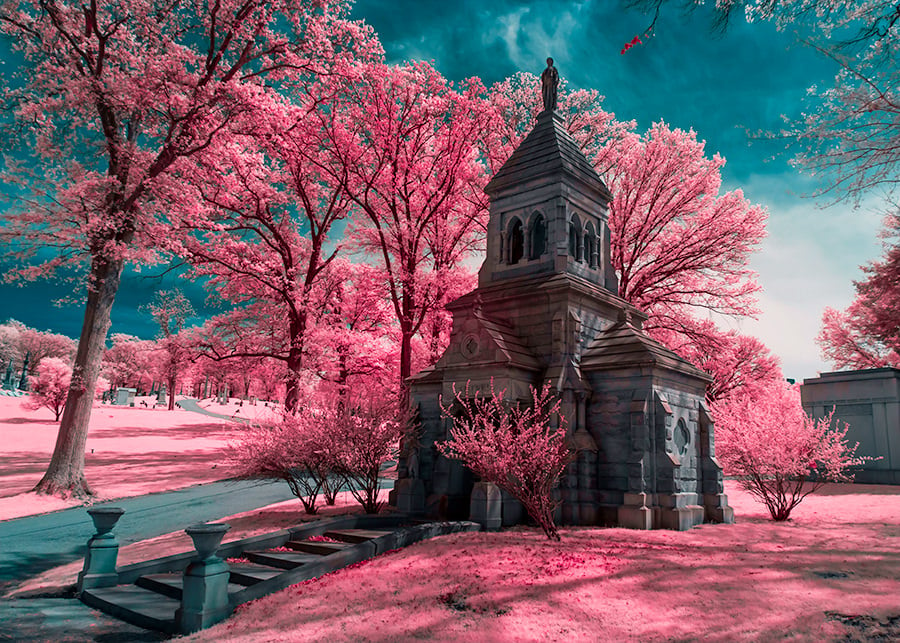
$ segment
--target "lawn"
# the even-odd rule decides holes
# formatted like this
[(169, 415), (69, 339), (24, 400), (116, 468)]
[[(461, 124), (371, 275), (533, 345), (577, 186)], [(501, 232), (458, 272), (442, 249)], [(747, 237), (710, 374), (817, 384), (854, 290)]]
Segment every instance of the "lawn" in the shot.
[[(685, 532), (564, 527), (562, 543), (549, 543), (537, 529), (520, 527), (496, 533), (457, 534), (423, 542), (242, 606), (230, 620), (188, 638), (194, 641), (467, 641), (900, 641), (900, 487), (868, 485), (829, 485), (805, 500), (787, 523), (772, 523), (762, 507), (730, 480), (725, 487), (737, 518), (736, 525), (704, 525)], [(118, 497), (182, 487), (227, 477), (221, 450), (235, 435), (235, 424), (188, 412), (102, 406), (95, 409), (88, 440), (87, 475), (102, 497)], [(25, 492), (40, 478), (52, 451), (57, 429), (49, 411), (26, 411), (16, 398), (0, 398), (0, 430), (5, 438), (0, 463), (0, 516), (22, 515), (55, 508)], [(273, 530), (309, 519), (293, 501), (225, 518), (233, 527), (226, 540)], [(190, 549), (189, 539), (182, 531), (121, 548), (120, 565)], [(16, 587), (15, 595), (49, 591), (73, 584), (81, 561), (49, 571)], [(248, 417), (252, 410), (232, 403), (209, 410)], [(353, 510), (353, 502), (343, 493), (338, 507), (325, 510), (325, 515)]]
[[(141, 402), (154, 403), (154, 398), (138, 398), (135, 408), (97, 404), (93, 411), (86, 447), (85, 475), (100, 500), (171, 490), (227, 478), (229, 473), (223, 466), (224, 447), (236, 437), (239, 424), (179, 409), (171, 411), (142, 406)], [(40, 479), (49, 464), (57, 435), (58, 425), (49, 409), (29, 410), (21, 406), (24, 398), (0, 397), (0, 520), (9, 519), (79, 505), (77, 500), (65, 500), (28, 493)], [(270, 411), (264, 407), (239, 407), (236, 400), (225, 406), (210, 402), (205, 404), (211, 411), (227, 415), (241, 414), (245, 417)]]
[(737, 515), (736, 525), (703, 525), (685, 532), (576, 528), (562, 529), (562, 543), (548, 542), (537, 529), (517, 528), (496, 533), (457, 534), (423, 542), (242, 606), (230, 620), (188, 638), (192, 641), (255, 643), (281, 641), (454, 641), (480, 643), (494, 641), (900, 641), (900, 488), (870, 485), (828, 485), (819, 494), (808, 497), (787, 523), (773, 523), (751, 497), (729, 481), (726, 488)]

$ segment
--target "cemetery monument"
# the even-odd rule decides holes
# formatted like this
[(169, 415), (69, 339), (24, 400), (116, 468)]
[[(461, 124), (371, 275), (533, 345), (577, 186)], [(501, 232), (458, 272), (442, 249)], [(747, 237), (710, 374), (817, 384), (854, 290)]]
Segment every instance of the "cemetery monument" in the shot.
[[(407, 511), (423, 511), (458, 520), (481, 512), (472, 506), (473, 474), (460, 463), (439, 454), (434, 443), (447, 439), (450, 420), (442, 418), (441, 407), (454, 401), (454, 389), (486, 392), (505, 389), (508, 400), (530, 401), (530, 385), (539, 388), (548, 382), (562, 401), (561, 413), (568, 419), (569, 440), (578, 455), (560, 481), (561, 523), (565, 524), (685, 529), (704, 522), (733, 522), (733, 513), (723, 492), (723, 473), (715, 458), (712, 418), (704, 401), (710, 376), (651, 339), (641, 329), (647, 316), (617, 295), (617, 278), (611, 264), (608, 210), (612, 195), (566, 130), (563, 119), (555, 112), (558, 75), (550, 58), (541, 80), (544, 108), (533, 129), (484, 189), (490, 200), (486, 258), (480, 270), (477, 289), (447, 305), (454, 318), (450, 344), (437, 363), (410, 378), (410, 398), (422, 424), (418, 444), (401, 456), (392, 503)], [(503, 493), (502, 524), (515, 524), (524, 516), (518, 503)]]

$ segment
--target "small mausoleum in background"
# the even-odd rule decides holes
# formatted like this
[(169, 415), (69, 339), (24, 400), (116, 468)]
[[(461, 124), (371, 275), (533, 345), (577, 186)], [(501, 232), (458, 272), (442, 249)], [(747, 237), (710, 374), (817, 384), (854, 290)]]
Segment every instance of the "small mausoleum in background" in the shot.
[[(401, 457), (391, 503), (408, 512), (426, 511), (459, 520), (481, 512), (472, 504), (485, 501), (482, 493), (473, 500), (474, 475), (459, 462), (440, 455), (434, 443), (447, 439), (451, 420), (442, 417), (440, 401), (446, 406), (454, 400), (454, 389), (489, 394), (492, 379), (496, 390), (506, 390), (506, 399), (530, 402), (530, 387), (541, 388), (547, 381), (562, 401), (561, 408), (577, 458), (560, 479), (561, 524), (683, 529), (705, 522), (733, 522), (733, 513), (723, 492), (723, 473), (714, 456), (713, 422), (704, 401), (710, 376), (648, 337), (641, 329), (646, 316), (617, 295), (617, 279), (611, 264), (608, 213), (611, 193), (568, 133), (555, 109), (555, 85), (548, 109), (547, 91), (535, 127), (484, 189), (490, 200), (487, 252), (475, 290), (447, 305), (454, 318), (449, 346), (437, 363), (410, 378), (410, 397), (421, 424), (419, 444)], [(515, 524), (523, 518), (519, 504), (503, 494), (502, 525)]]
[(847, 443), (858, 444), (856, 455), (881, 459), (870, 460), (854, 470), (856, 482), (875, 484), (900, 484), (900, 368), (878, 368), (861, 370), (825, 373), (816, 378), (804, 379), (801, 389), (801, 401), (805, 412), (813, 418), (825, 418), (834, 408), (834, 420), (850, 425), (846, 435)]

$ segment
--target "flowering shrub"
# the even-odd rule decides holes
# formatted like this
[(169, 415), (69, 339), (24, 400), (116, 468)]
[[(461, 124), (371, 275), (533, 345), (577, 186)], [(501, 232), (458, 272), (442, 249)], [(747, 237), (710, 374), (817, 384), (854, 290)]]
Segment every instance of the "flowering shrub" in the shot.
[(377, 501), (381, 487), (381, 471), (384, 464), (398, 457), (400, 439), (409, 429), (412, 423), (410, 414), (403, 410), (399, 410), (395, 404), (381, 404), (370, 402), (355, 408), (349, 408), (337, 403), (326, 414), (319, 426), (330, 457), (329, 466), (350, 484), (350, 492), (361, 505), (366, 513), (375, 514), (381, 509), (383, 502)]
[(321, 432), (316, 425), (316, 419), (307, 409), (295, 416), (285, 415), (280, 421), (248, 427), (239, 441), (229, 445), (229, 460), (237, 478), (271, 478), (285, 480), (308, 514), (316, 514), (318, 510), (316, 503), (324, 481), (330, 474), (325, 446), (320, 443)]
[(715, 420), (716, 453), (727, 474), (737, 476), (742, 486), (766, 506), (773, 520), (783, 521), (788, 519), (792, 510), (809, 494), (817, 490), (827, 481), (843, 482), (852, 480), (851, 468), (869, 459), (855, 456), (856, 445), (851, 446), (844, 440), (848, 427), (832, 426), (833, 413), (814, 421), (804, 413), (800, 403), (798, 386), (790, 386), (780, 381), (774, 381), (712, 404), (712, 413)]
[(287, 481), (292, 491), (301, 501), (307, 513), (317, 514), (316, 503), (319, 493), (327, 490), (331, 495), (331, 502), (344, 481), (350, 483), (351, 493), (367, 513), (376, 513), (382, 508), (378, 496), (381, 489), (381, 468), (388, 460), (396, 459), (400, 438), (410, 423), (407, 413), (398, 413), (394, 405), (362, 404), (351, 408), (339, 398), (317, 395), (307, 404), (300, 405), (294, 415), (287, 414), (277, 422), (249, 428), (238, 443), (230, 445), (230, 459), (239, 477), (271, 477)]
[(517, 499), (550, 539), (561, 540), (553, 518), (556, 503), (550, 495), (562, 472), (574, 457), (566, 438), (566, 420), (560, 415), (558, 428), (553, 428), (552, 419), (559, 411), (560, 401), (551, 397), (549, 383), (539, 392), (532, 387), (532, 404), (528, 406), (518, 404), (512, 405), (504, 401), (505, 390), (496, 393), (491, 384), (491, 397), (470, 396), (468, 383), (464, 392), (453, 392), (461, 412), (454, 412), (453, 405), (442, 407), (444, 416), (454, 419), (449, 440), (436, 445), (445, 456), (461, 460), (484, 480), (495, 484)]

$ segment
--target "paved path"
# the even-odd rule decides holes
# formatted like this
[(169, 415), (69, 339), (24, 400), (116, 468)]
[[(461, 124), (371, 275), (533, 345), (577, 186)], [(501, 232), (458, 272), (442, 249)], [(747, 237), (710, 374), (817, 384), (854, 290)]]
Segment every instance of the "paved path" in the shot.
[[(114, 529), (120, 544), (125, 545), (182, 529), (191, 524), (207, 521), (273, 504), (293, 497), (287, 484), (282, 481), (223, 481), (200, 485), (176, 491), (139, 496), (101, 503), (95, 506), (117, 506), (127, 510)], [(93, 526), (84, 506), (52, 513), (0, 522), (0, 591), (17, 580), (28, 578), (51, 568), (83, 557), (86, 543), (93, 533)]]
[(211, 417), (236, 421), (247, 423), (250, 419), (237, 416), (220, 414), (209, 411), (201, 407), (196, 399), (186, 398), (176, 402), (176, 405), (185, 410), (205, 415)]

